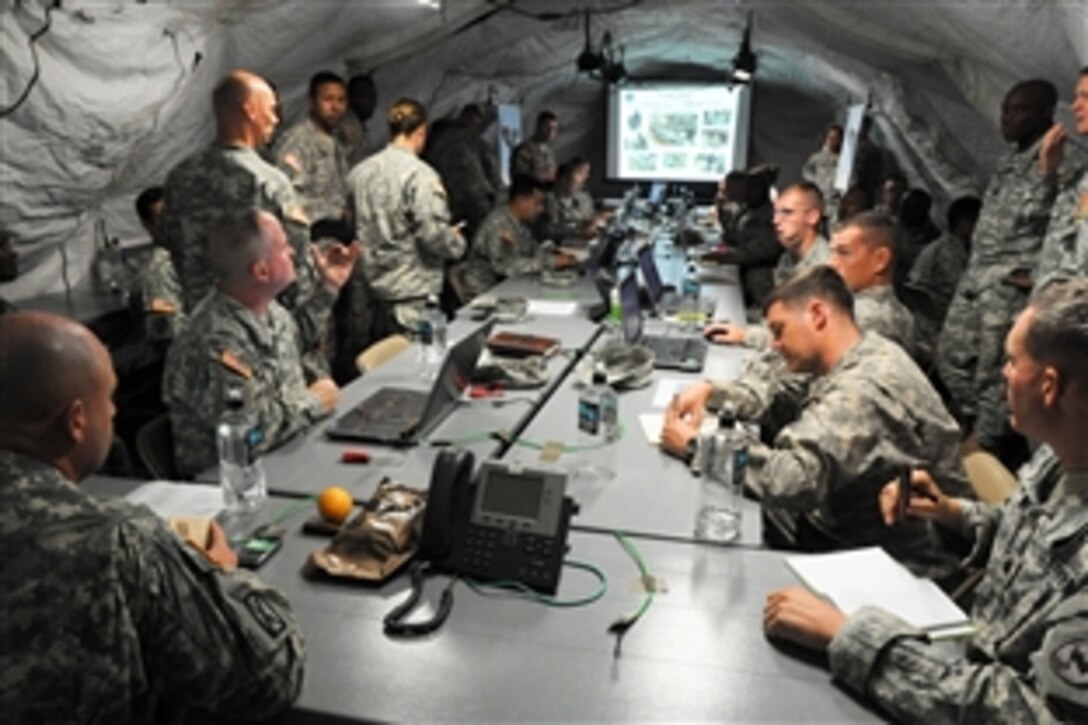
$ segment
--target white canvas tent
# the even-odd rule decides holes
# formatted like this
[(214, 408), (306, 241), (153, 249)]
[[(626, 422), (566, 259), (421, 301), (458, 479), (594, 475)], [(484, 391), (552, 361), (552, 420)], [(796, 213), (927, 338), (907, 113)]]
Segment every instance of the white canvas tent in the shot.
[(591, 9), (594, 38), (607, 29), (624, 48), (627, 70), (637, 78), (704, 78), (724, 76), (737, 49), (749, 9), (755, 13), (753, 44), (760, 60), (754, 88), (751, 161), (777, 163), (789, 180), (816, 145), (826, 122), (842, 118), (848, 104), (871, 99), (879, 136), (897, 154), (912, 181), (943, 197), (981, 189), (1000, 146), (996, 117), (1003, 93), (1015, 81), (1032, 77), (1050, 78), (1067, 101), (1078, 69), (1088, 61), (1088, 0), (752, 0), (746, 3), (705, 0), (495, 0), (340, 0), (199, 0), (143, 3), (130, 0), (0, 0), (0, 108), (0, 225), (15, 235), (22, 275), (0, 287), (0, 295), (13, 299), (60, 288), (63, 257), (73, 281), (87, 273), (93, 252), (93, 228), (98, 219), (125, 241), (141, 238), (131, 201), (141, 188), (163, 181), (169, 168), (211, 138), (210, 90), (229, 68), (246, 67), (271, 79), (281, 91), (286, 123), (305, 114), (307, 78), (318, 69), (374, 72), (380, 111), (370, 123), (371, 134), (383, 138), (380, 108), (398, 96), (417, 97), (438, 117), (470, 101), (519, 101), (528, 122), (544, 107), (561, 116), (560, 159), (578, 153), (600, 160), (604, 131), (604, 86), (577, 72), (574, 60), (583, 46), (582, 9)]

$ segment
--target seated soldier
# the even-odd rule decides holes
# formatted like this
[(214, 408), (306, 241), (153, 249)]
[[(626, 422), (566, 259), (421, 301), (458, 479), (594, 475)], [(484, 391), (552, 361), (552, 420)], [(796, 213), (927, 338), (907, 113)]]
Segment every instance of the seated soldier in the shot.
[[(1007, 361), (1003, 370), (1013, 426), (1023, 434), (1044, 444), (1020, 474), (1021, 486), (1002, 506), (954, 499), (933, 481), (932, 471), (915, 470), (907, 513), (911, 520), (928, 519), (975, 545), (968, 562), (986, 568), (975, 592), (971, 618), (976, 629), (965, 650), (932, 644), (924, 633), (880, 608), (864, 607), (848, 617), (828, 602), (797, 586), (774, 592), (767, 597), (763, 621), (766, 634), (827, 652), (831, 673), (849, 688), (874, 700), (893, 720), (909, 722), (1088, 722), (1088, 448), (1084, 444), (1084, 422), (1088, 417), (1088, 279), (1046, 289), (1019, 317), (1006, 340)], [(898, 486), (886, 486), (880, 501), (885, 521), (897, 525)]]
[(604, 216), (596, 212), (594, 200), (585, 189), (591, 172), (590, 162), (582, 157), (576, 157), (559, 167), (554, 187), (546, 194), (544, 212), (539, 224), (539, 235), (541, 239), (554, 241), (558, 244), (571, 240), (588, 239), (595, 236)]
[[(764, 310), (774, 338), (774, 349), (783, 357), (790, 371), (815, 376), (797, 403), (800, 414), (774, 436), (773, 445), (751, 444), (746, 483), (785, 526), (799, 548), (813, 550), (880, 545), (915, 571), (936, 577), (951, 575), (956, 561), (943, 551), (932, 527), (922, 520), (892, 529), (884, 526), (874, 502), (883, 484), (906, 465), (927, 465), (949, 489), (965, 493), (968, 489), (959, 457), (959, 430), (928, 381), (902, 348), (879, 335), (861, 332), (854, 319), (852, 296), (838, 273), (823, 265), (795, 277), (772, 293)], [(697, 433), (713, 388), (708, 384), (686, 390), (666, 413), (662, 444), (672, 454), (694, 458), (698, 442)], [(715, 398), (732, 398), (733, 389), (719, 389)], [(783, 387), (776, 394), (791, 394)]]
[(470, 300), (509, 277), (540, 272), (552, 257), (559, 261), (553, 249), (543, 247), (537, 243), (529, 227), (541, 214), (544, 202), (543, 184), (530, 176), (518, 176), (513, 179), (508, 200), (491, 211), (480, 226), (474, 237), (468, 257), (463, 266), (463, 279), (466, 301)]
[[(0, 547), (6, 554), (0, 573), (0, 701), (5, 722), (20, 723), (208, 722), (216, 715), (226, 720), (267, 718), (293, 701), (302, 685), (304, 654), (302, 638), (286, 598), (249, 573), (235, 570), (236, 558), (218, 524), (212, 524), (209, 542), (183, 542), (149, 509), (118, 499), (101, 499), (82, 492), (76, 484), (104, 462), (112, 439), (116, 379), (109, 354), (89, 330), (65, 318), (39, 313), (14, 313), (0, 317)], [(25, 384), (30, 370), (37, 384)]]
[(145, 334), (151, 342), (167, 345), (176, 337), (185, 321), (185, 315), (182, 305), (180, 284), (169, 250), (164, 246), (161, 224), (165, 195), (164, 187), (156, 186), (145, 190), (136, 198), (135, 207), (141, 223), (149, 234), (153, 245), (150, 257), (136, 281), (136, 292), (144, 313)]
[[(164, 373), (163, 395), (170, 412), (178, 473), (188, 477), (217, 464), (215, 429), (222, 412), (228, 390), (236, 386), (243, 391), (247, 410), (254, 415), (262, 436), (259, 451), (276, 446), (316, 420), (334, 411), (340, 391), (332, 380), (324, 377), (307, 386), (304, 379), (298, 342), (298, 329), (293, 317), (275, 299), (295, 278), (294, 254), (279, 221), (268, 212), (251, 210), (226, 216), (213, 230), (212, 263), (219, 282), (194, 309), (188, 325), (169, 352)], [(348, 248), (334, 243), (323, 252), (314, 246), (314, 263), (332, 300), (349, 275), (360, 252), (357, 243)]]

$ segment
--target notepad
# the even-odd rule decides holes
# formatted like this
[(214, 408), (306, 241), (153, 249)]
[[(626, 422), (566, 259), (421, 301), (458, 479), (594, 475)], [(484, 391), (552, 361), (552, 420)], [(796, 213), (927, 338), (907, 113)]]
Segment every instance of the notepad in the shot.
[(846, 614), (851, 614), (864, 606), (878, 606), (938, 638), (967, 635), (972, 631), (969, 617), (932, 581), (916, 577), (878, 546), (854, 550), (814, 555), (794, 555), (786, 558), (786, 563), (807, 587), (827, 597)]
[(578, 303), (570, 301), (560, 301), (538, 300), (529, 300), (528, 307), (529, 314), (549, 316), (573, 316), (578, 308)]
[(165, 519), (175, 516), (215, 516), (224, 506), (223, 492), (219, 486), (190, 483), (175, 483), (164, 481), (155, 481), (142, 485), (124, 497), (133, 504), (143, 504), (147, 506), (159, 516)]

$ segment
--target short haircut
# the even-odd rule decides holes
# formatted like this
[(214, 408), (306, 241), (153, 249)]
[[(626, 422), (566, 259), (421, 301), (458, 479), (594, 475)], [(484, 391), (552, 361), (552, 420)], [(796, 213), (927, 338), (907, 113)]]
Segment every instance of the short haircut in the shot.
[(142, 191), (137, 197), (135, 201), (135, 208), (139, 218), (145, 226), (150, 226), (153, 222), (153, 214), (152, 209), (155, 204), (165, 200), (165, 192), (163, 186), (152, 186)]
[(558, 118), (556, 114), (550, 111), (544, 110), (539, 113), (536, 120), (536, 130), (543, 130), (547, 124), (548, 124), (552, 121), (558, 121)]
[(781, 303), (792, 308), (812, 299), (820, 299), (847, 315), (852, 321), (854, 317), (854, 298), (842, 277), (832, 268), (826, 265), (820, 265), (799, 273), (774, 289), (767, 298), (763, 307), (764, 317), (774, 304)]
[(342, 77), (331, 71), (323, 70), (313, 75), (310, 80), (309, 85), (309, 99), (316, 99), (321, 86), (334, 83), (343, 87), (346, 93), (347, 87)]
[(808, 197), (810, 203), (818, 209), (822, 214), (824, 207), (824, 197), (822, 192), (818, 186), (808, 181), (801, 181), (788, 184), (779, 194), (780, 197), (790, 192), (798, 192)]
[(509, 200), (530, 196), (536, 192), (543, 192), (545, 188), (544, 184), (534, 177), (522, 174), (518, 174), (513, 177), (509, 191)]
[(209, 236), (209, 251), (212, 268), (218, 280), (227, 280), (237, 278), (247, 271), (251, 265), (261, 257), (265, 250), (262, 230), (260, 226), (260, 209), (250, 208), (244, 210), (225, 213), (214, 223)]
[[(1041, 364), (1054, 366), (1063, 376), (1084, 386), (1088, 385), (1088, 278), (1082, 277), (1071, 281), (1047, 286), (1031, 304), (1034, 314), (1025, 337), (1025, 348), (1032, 359)], [(1088, 393), (1086, 388), (1081, 394)]]
[(863, 232), (862, 241), (869, 249), (888, 248), (894, 258), (896, 251), (896, 225), (893, 219), (885, 213), (873, 211), (863, 211), (848, 218), (837, 225), (835, 232), (843, 231), (852, 228), (857, 228)]
[(982, 204), (979, 198), (972, 196), (965, 196), (956, 199), (949, 208), (947, 215), (948, 229), (953, 231), (962, 221), (977, 221), (981, 211)]
[(1042, 109), (1047, 110), (1053, 110), (1057, 104), (1059, 95), (1056, 86), (1048, 80), (1036, 78), (1018, 83), (1011, 89), (1010, 94), (1020, 92), (1027, 93), (1033, 101), (1039, 104)]
[(245, 73), (233, 72), (223, 78), (215, 87), (212, 94), (212, 102), (214, 111), (217, 117), (233, 114), (239, 110), (248, 98), (251, 92), (250, 82)]
[(390, 108), (387, 115), (387, 119), (391, 137), (404, 136), (409, 135), (428, 122), (425, 109), (418, 101), (408, 98), (400, 98)]

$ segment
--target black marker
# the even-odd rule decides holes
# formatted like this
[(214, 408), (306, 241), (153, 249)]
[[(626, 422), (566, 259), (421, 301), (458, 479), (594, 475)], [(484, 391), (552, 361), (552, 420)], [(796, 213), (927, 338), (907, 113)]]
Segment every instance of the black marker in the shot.
[(906, 518), (911, 492), (911, 478), (912, 472), (910, 466), (904, 466), (899, 475), (899, 492), (897, 512), (897, 523), (902, 523)]

